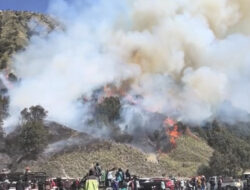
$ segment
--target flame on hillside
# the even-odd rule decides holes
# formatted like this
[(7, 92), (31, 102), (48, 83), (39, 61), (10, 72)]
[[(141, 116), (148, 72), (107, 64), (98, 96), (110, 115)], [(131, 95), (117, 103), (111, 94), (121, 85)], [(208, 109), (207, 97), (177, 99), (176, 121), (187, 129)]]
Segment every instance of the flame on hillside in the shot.
[(166, 128), (166, 134), (169, 136), (171, 145), (174, 147), (176, 147), (176, 141), (179, 137), (181, 134), (178, 130), (178, 125), (176, 121), (170, 118), (166, 118), (168, 119), (165, 119), (164, 124)]

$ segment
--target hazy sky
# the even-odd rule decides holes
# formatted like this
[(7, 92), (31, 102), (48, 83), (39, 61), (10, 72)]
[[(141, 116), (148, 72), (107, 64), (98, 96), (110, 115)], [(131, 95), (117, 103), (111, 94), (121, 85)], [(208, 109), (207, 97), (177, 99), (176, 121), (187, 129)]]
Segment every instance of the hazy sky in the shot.
[(15, 10), (23, 10), (39, 12), (46, 12), (48, 5), (49, 0), (0, 0), (0, 10), (4, 10), (8, 9)]

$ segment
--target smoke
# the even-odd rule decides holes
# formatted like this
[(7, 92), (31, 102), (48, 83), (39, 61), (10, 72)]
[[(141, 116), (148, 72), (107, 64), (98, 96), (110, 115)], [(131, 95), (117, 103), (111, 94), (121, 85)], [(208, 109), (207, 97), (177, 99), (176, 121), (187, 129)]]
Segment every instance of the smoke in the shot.
[(124, 122), (130, 125), (136, 121), (134, 126), (143, 126), (150, 119), (144, 114), (145, 110), (156, 112), (173, 117), (180, 121), (193, 124), (198, 124), (215, 119), (231, 122), (246, 120), (250, 111), (249, 91), (250, 61), (250, 40), (249, 36), (250, 30), (248, 23), (250, 16), (247, 8), (250, 4), (247, 0), (178, 0), (174, 1), (166, 0), (127, 0), (121, 1), (113, 0), (79, 1), (75, 0), (70, 2), (59, 1), (52, 1), (48, 12), (61, 22), (63, 30), (58, 29), (45, 36), (41, 35), (33, 36), (25, 51), (16, 54), (13, 58), (13, 68), (16, 74), (21, 78), (21, 82), (9, 89), (10, 101), (10, 116), (5, 122), (6, 127), (12, 126), (17, 122), (19, 113), (23, 108), (39, 104), (48, 109), (50, 119), (81, 130), (87, 127), (82, 124), (89, 116), (89, 105), (82, 104), (79, 100), (81, 96), (91, 97), (95, 90), (109, 84), (121, 87), (124, 81), (130, 81), (127, 93), (134, 97), (138, 95), (142, 97), (135, 106), (128, 106), (124, 103), (121, 115), (123, 123), (120, 128), (125, 129)]

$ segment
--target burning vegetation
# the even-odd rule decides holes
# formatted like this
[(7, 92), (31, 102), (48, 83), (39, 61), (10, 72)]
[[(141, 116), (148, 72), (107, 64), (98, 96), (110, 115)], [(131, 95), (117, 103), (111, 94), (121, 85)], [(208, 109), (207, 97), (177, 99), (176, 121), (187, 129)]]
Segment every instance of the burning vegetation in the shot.
[[(236, 126), (239, 122), (248, 123), (250, 110), (249, 98), (250, 94), (249, 88), (250, 64), (249, 52), (250, 46), (249, 29), (245, 25), (250, 19), (249, 14), (244, 9), (250, 5), (248, 1), (214, 1), (208, 0), (192, 2), (188, 0), (184, 1), (147, 0), (107, 1), (100, 0), (91, 2), (87, 5), (80, 1), (72, 1), (72, 5), (52, 3), (49, 13), (62, 22), (63, 30), (53, 28), (53, 22), (46, 17), (35, 15), (25, 13), (25, 31), (19, 19), (24, 19), (20, 12), (14, 12), (12, 16), (7, 12), (0, 12), (1, 37), (0, 42), (0, 66), (2, 70), (1, 78), (1, 106), (4, 110), (1, 114), (1, 121), (7, 134), (20, 124), (20, 112), (26, 108), (39, 105), (48, 111), (47, 119), (103, 139), (111, 139), (117, 142), (129, 143), (141, 148), (148, 152), (170, 152), (178, 147), (177, 141), (185, 134), (195, 137), (186, 125), (203, 126), (216, 120), (220, 123), (229, 123)], [(249, 146), (246, 146), (240, 154), (244, 162), (248, 161)], [(215, 147), (211, 133), (207, 129), (205, 137), (211, 146)], [(13, 34), (8, 28), (8, 18), (14, 20), (16, 24), (13, 28)], [(229, 151), (234, 152), (227, 156), (232, 157), (236, 155), (238, 146), (234, 145)], [(215, 153), (216, 157), (224, 154), (221, 148)], [(11, 74), (12, 69), (16, 75)], [(235, 167), (229, 171), (234, 172)], [(216, 133), (217, 129), (212, 132)]]
[(170, 138), (170, 142), (174, 148), (176, 145), (176, 138), (177, 140), (180, 135), (181, 135), (179, 131), (178, 130), (178, 125), (173, 119), (169, 118), (167, 118), (164, 122), (164, 123), (166, 126), (166, 133), (169, 137)]

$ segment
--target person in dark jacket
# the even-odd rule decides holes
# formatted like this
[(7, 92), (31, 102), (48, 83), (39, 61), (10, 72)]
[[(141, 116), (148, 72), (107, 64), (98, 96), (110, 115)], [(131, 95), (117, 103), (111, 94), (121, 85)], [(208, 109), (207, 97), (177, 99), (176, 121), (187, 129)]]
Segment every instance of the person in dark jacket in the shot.
[(206, 180), (205, 176), (202, 176), (201, 181), (201, 186), (202, 188), (200, 189), (205, 190), (206, 188)]
[(78, 180), (74, 180), (70, 188), (72, 190), (78, 190), (79, 183)]
[(215, 181), (214, 180), (210, 180), (210, 190), (214, 190), (215, 188)]
[(57, 178), (57, 186), (59, 190), (64, 190), (64, 186), (61, 178)]
[(38, 190), (44, 190), (45, 188), (44, 184), (45, 185), (40, 179), (38, 182)]
[(219, 177), (217, 182), (218, 186), (218, 188), (216, 189), (221, 190), (222, 188), (222, 179), (223, 178)]
[(101, 176), (101, 168), (99, 164), (100, 163), (96, 163), (95, 168), (94, 166), (95, 174), (98, 178), (99, 177)]
[(131, 180), (131, 175), (129, 171), (129, 169), (127, 169), (125, 173), (125, 179), (127, 182)]
[(24, 190), (24, 185), (22, 181), (20, 180), (18, 180), (16, 184), (16, 190)]
[(194, 176), (191, 180), (191, 183), (193, 190), (196, 190), (197, 185), (196, 180), (196, 178)]

